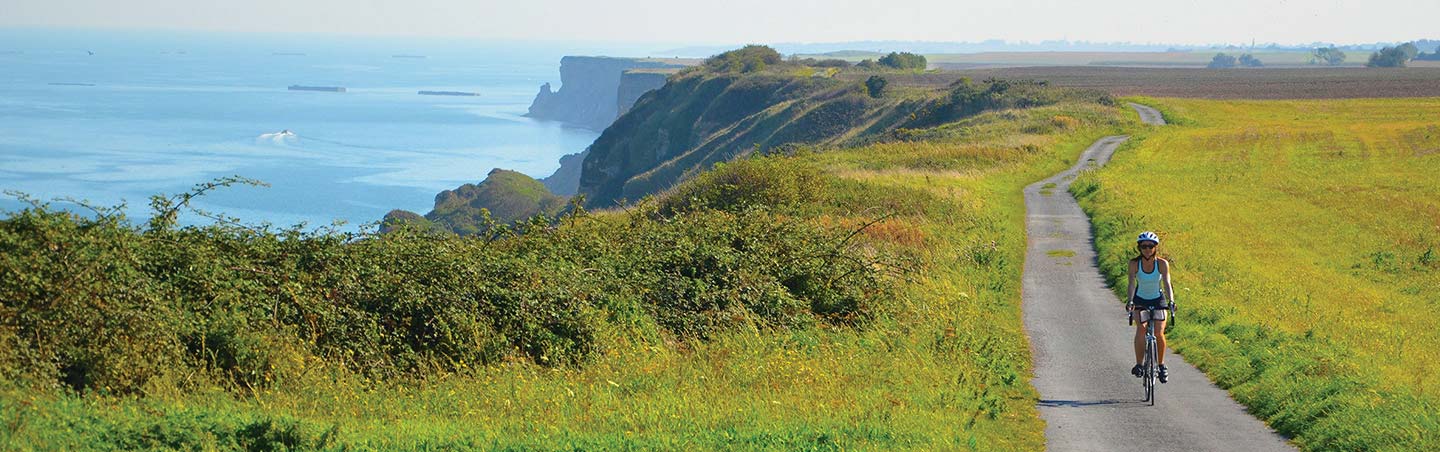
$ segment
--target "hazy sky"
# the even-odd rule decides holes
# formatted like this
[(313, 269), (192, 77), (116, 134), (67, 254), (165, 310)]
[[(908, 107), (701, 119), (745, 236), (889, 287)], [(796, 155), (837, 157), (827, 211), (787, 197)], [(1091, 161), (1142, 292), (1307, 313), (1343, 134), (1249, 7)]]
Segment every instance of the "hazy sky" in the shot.
[(645, 0), (243, 0), (0, 0), (0, 27), (41, 26), (199, 30), (253, 32), (307, 32), (394, 35), (458, 36), (511, 39), (633, 41), (684, 43), (756, 43), (876, 40), (972, 41), (998, 38), (1010, 41), (1073, 40), (1184, 44), (1270, 42), (1289, 44), (1314, 42), (1361, 43), (1440, 37), (1440, 0), (1324, 0), (1318, 1), (1162, 0), (1140, 1), (1118, 0), (1074, 1), (1038, 0), (943, 1), (771, 0), (659, 1)]

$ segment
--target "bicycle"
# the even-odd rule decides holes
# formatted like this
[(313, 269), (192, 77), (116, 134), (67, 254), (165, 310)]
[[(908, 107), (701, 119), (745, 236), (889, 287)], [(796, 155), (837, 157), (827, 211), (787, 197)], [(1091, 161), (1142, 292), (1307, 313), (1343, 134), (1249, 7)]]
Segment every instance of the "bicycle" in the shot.
[[(1154, 406), (1156, 402), (1155, 390), (1157, 385), (1158, 375), (1157, 361), (1158, 355), (1158, 347), (1154, 332), (1155, 321), (1148, 321), (1146, 326), (1145, 349), (1142, 365), (1142, 383), (1145, 393), (1145, 397), (1142, 401)], [(1175, 318), (1174, 314), (1175, 308), (1174, 303), (1169, 303), (1165, 306), (1133, 307), (1129, 312), (1129, 324), (1133, 325), (1136, 313), (1143, 311), (1151, 312), (1150, 318), (1154, 318), (1153, 311), (1164, 309), (1168, 311), (1167, 329), (1174, 324)]]

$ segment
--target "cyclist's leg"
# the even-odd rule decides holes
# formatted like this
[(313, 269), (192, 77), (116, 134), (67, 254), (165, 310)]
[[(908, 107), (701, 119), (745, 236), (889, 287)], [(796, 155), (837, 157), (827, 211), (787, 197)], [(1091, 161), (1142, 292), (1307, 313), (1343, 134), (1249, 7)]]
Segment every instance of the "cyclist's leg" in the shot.
[(1157, 346), (1157, 365), (1164, 365), (1166, 348), (1165, 327), (1168, 319), (1155, 319), (1155, 334)]
[(1134, 323), (1136, 327), (1135, 331), (1134, 342), (1135, 361), (1138, 366), (1143, 363), (1144, 355), (1146, 330), (1145, 327), (1146, 323), (1142, 320), (1146, 319), (1142, 312), (1136, 312), (1132, 314), (1136, 320)]

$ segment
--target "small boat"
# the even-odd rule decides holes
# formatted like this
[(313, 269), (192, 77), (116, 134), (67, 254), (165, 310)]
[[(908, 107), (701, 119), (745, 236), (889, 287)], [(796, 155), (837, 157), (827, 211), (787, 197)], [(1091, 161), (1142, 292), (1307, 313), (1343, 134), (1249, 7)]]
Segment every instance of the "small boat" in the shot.
[(312, 91), (335, 92), (346, 92), (346, 87), (322, 86), (289, 85), (288, 90), (299, 91)]
[(279, 143), (291, 138), (295, 138), (297, 135), (293, 132), (287, 129), (285, 129), (279, 132), (274, 132), (262, 134), (256, 138), (260, 140), (268, 140)]
[(417, 92), (420, 95), (449, 96), (478, 96), (480, 93), (472, 92), (448, 91), (432, 91), (422, 90)]

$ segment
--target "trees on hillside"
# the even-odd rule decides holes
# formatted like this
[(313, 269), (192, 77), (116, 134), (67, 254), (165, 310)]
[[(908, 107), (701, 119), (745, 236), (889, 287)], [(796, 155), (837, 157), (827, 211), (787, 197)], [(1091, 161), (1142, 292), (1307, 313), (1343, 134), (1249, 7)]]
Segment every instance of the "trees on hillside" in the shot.
[(1316, 48), (1312, 53), (1313, 61), (1318, 62), (1322, 62), (1328, 65), (1334, 66), (1342, 64), (1346, 60), (1346, 55), (1343, 51), (1333, 46), (1328, 47)]
[(867, 89), (869, 96), (873, 98), (878, 98), (882, 97), (888, 82), (885, 78), (878, 76), (870, 76), (864, 83)]
[(905, 52), (892, 52), (877, 60), (879, 64), (897, 69), (908, 70), (923, 70), (927, 67), (928, 63), (925, 57), (921, 55)]
[(1263, 63), (1257, 58), (1252, 55), (1247, 53), (1240, 56), (1238, 60), (1240, 67), (1263, 67)]
[(747, 45), (739, 49), (726, 52), (710, 57), (705, 61), (704, 66), (712, 70), (727, 72), (755, 72), (763, 69), (768, 65), (779, 64), (782, 60), (781, 55), (772, 48), (762, 45)]

